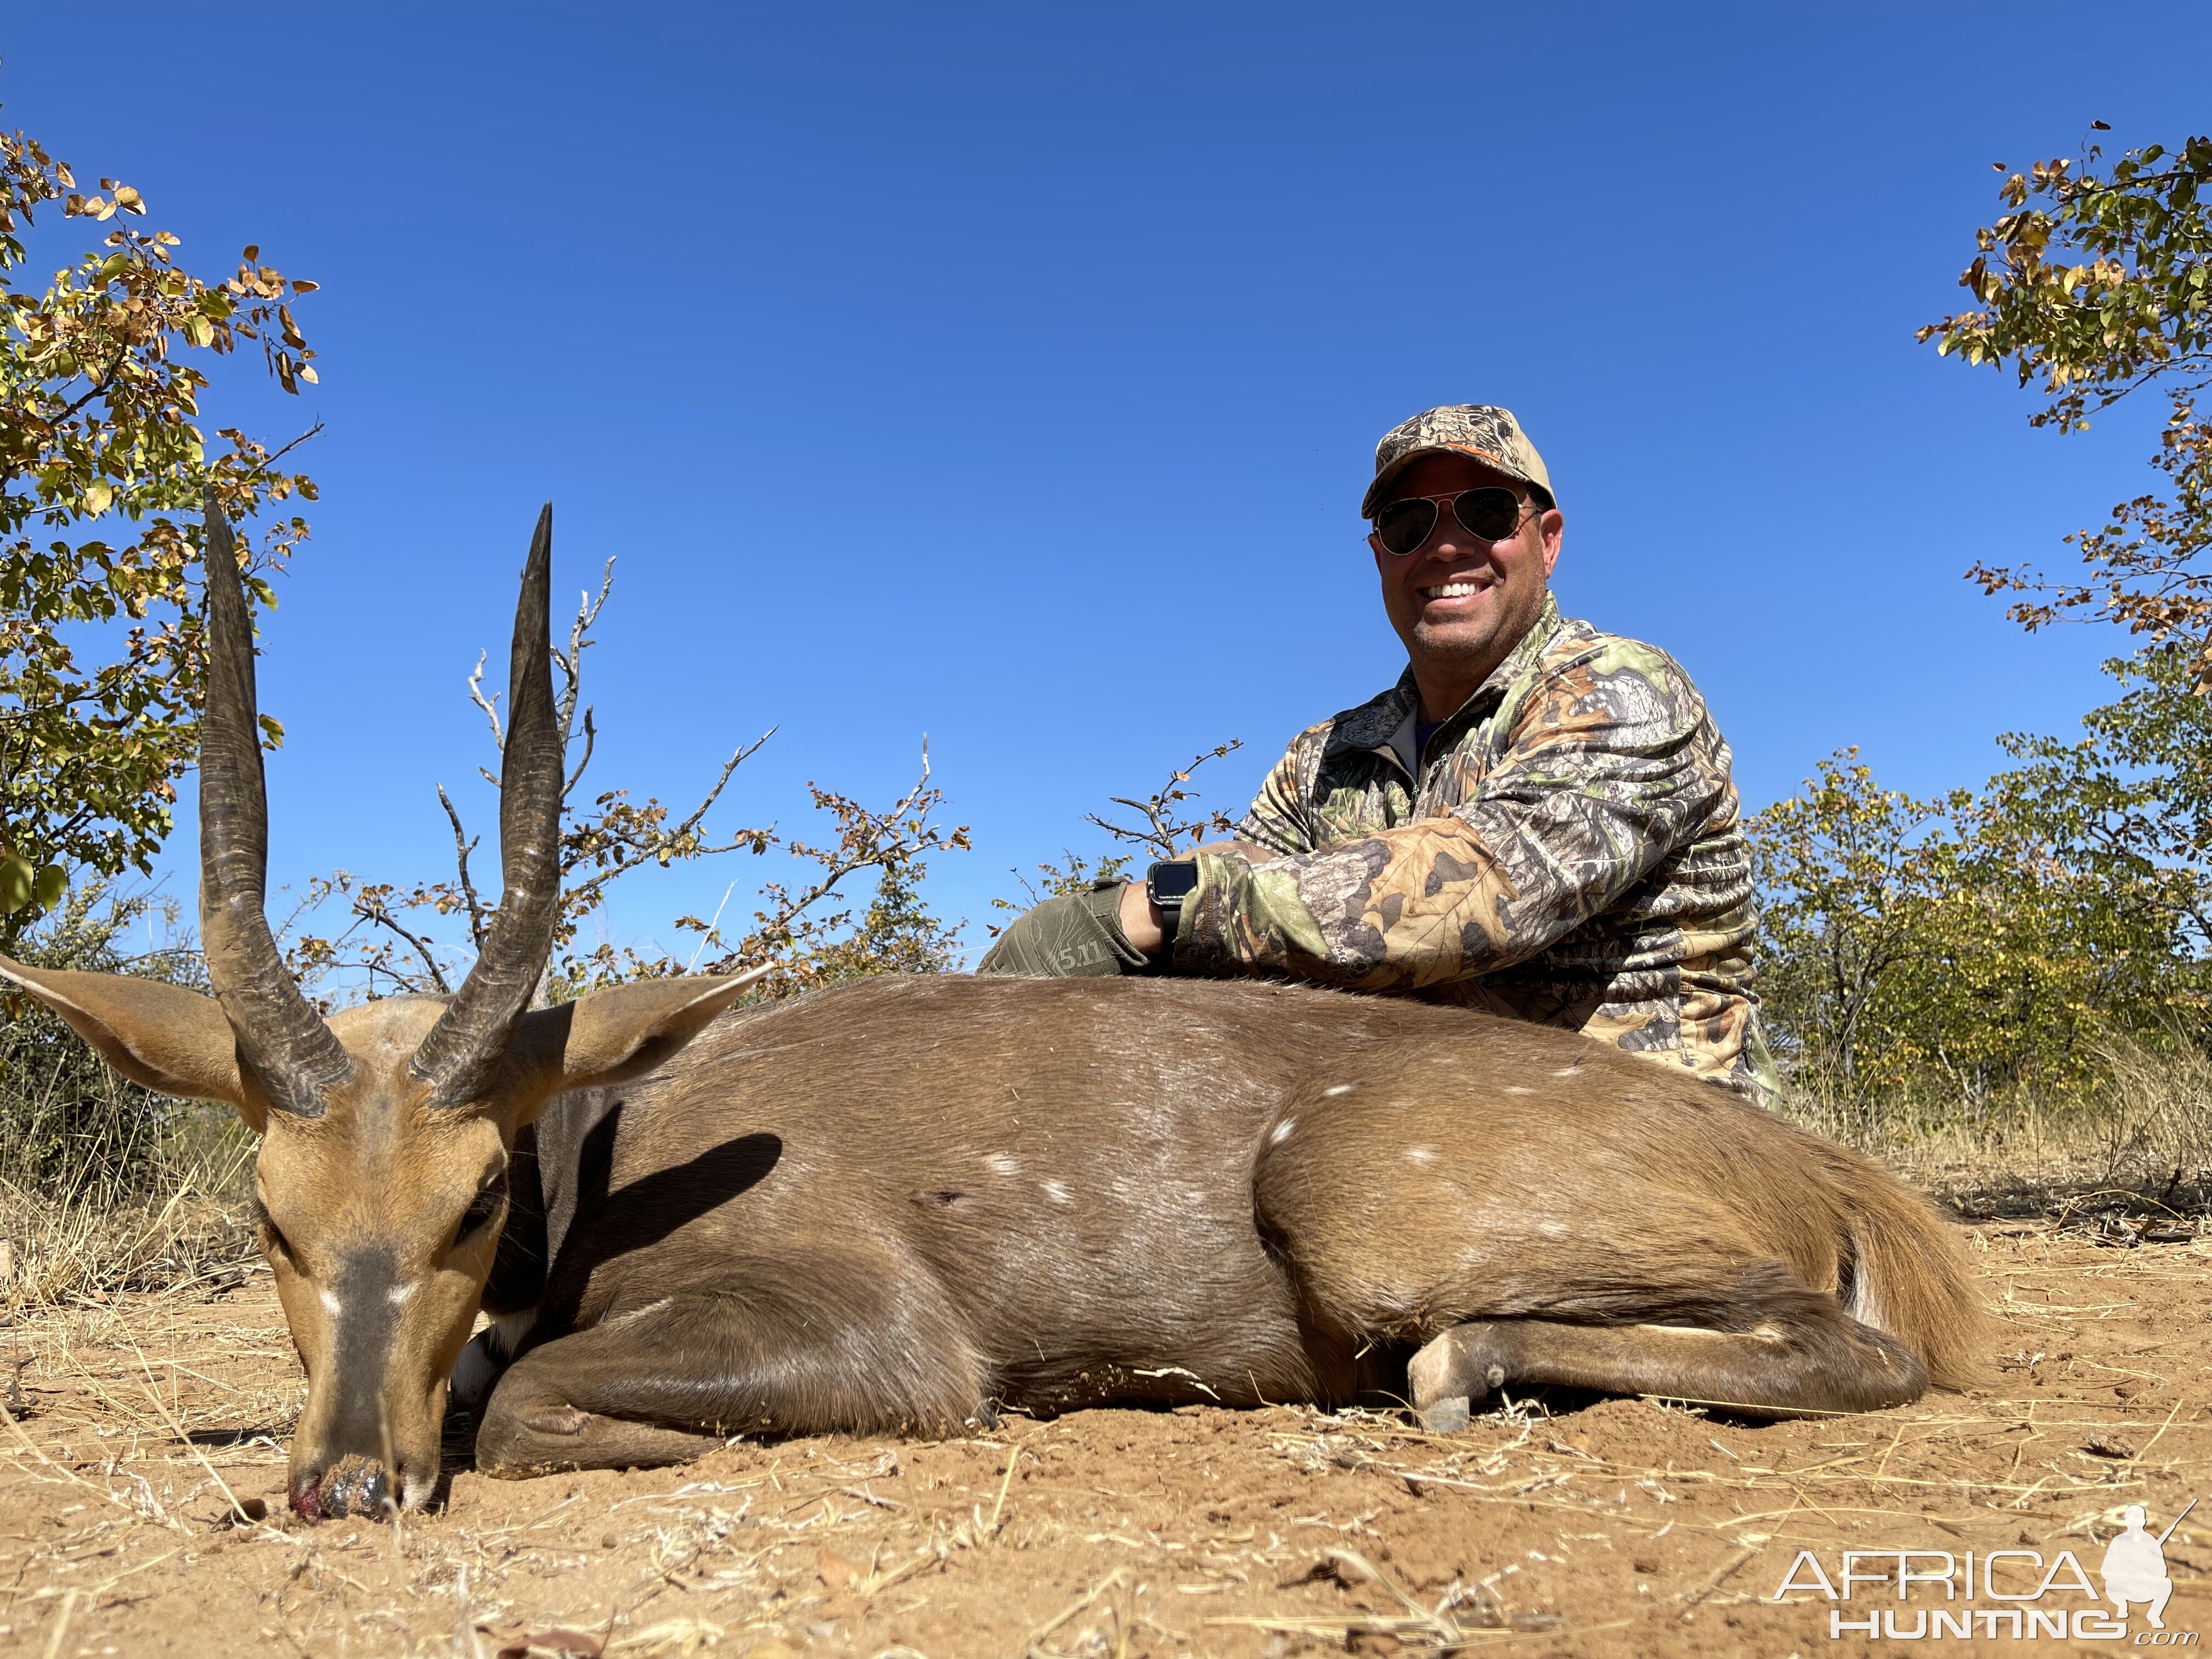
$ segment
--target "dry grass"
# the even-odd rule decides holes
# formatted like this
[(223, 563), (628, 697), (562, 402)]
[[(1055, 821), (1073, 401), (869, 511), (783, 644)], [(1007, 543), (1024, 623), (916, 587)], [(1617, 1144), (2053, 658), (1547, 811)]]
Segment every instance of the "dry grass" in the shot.
[(1890, 1096), (1869, 1103), (1843, 1103), (1793, 1092), (1785, 1103), (1786, 1114), (1817, 1132), (1881, 1159), (1971, 1217), (2071, 1218), (2086, 1212), (2156, 1214), (2177, 1221), (2212, 1211), (2212, 1058), (2191, 1049), (2158, 1050), (2118, 1042), (2100, 1055), (2098, 1086), (2081, 1097), (2051, 1102), (2031, 1095), (1995, 1103)]
[(243, 1141), (212, 1149), (209, 1154), (166, 1161), (152, 1170), (143, 1192), (107, 1185), (42, 1193), (0, 1179), (0, 1300), (51, 1304), (105, 1301), (124, 1292), (176, 1291), (236, 1280), (258, 1257), (247, 1201), (252, 1147)]

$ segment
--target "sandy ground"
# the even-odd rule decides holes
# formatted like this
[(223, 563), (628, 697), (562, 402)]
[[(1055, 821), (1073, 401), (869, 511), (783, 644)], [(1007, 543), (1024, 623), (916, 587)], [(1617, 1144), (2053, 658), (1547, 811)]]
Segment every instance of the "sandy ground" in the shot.
[[(689, 1468), (504, 1482), (459, 1472), (446, 1512), (382, 1524), (297, 1525), (281, 1514), (282, 1443), (301, 1389), (267, 1281), (61, 1310), (17, 1310), (0, 1340), (0, 1651), (41, 1655), (610, 1655), (1158, 1656), (1510, 1650), (1524, 1655), (1806, 1655), (1867, 1650), (1867, 1638), (1828, 1625), (1900, 1608), (1893, 1585), (1832, 1605), (1814, 1585), (1773, 1598), (1802, 1550), (1832, 1580), (1843, 1550), (2075, 1553), (2093, 1576), (2127, 1503), (2146, 1504), (2155, 1532), (2212, 1485), (2212, 1237), (2142, 1244), (2036, 1224), (1984, 1224), (1973, 1241), (2001, 1332), (1989, 1389), (1878, 1415), (1760, 1426), (1646, 1401), (1540, 1401), (1437, 1437), (1390, 1415), (1267, 1410), (1092, 1411), (942, 1443), (836, 1438), (731, 1446)], [(2212, 1500), (2168, 1539), (2169, 1631), (2212, 1631)], [(2123, 1641), (2014, 1639), (2002, 1617), (1943, 1650), (1969, 1654), (2144, 1646), (2142, 1612)], [(231, 1527), (220, 1485), (270, 1504), (269, 1522)], [(2032, 1589), (2035, 1567), (2013, 1557), (2003, 1588)], [(2083, 1608), (2087, 1598), (2057, 1589), (2027, 1607)], [(1916, 1586), (1910, 1616), (1944, 1600)]]

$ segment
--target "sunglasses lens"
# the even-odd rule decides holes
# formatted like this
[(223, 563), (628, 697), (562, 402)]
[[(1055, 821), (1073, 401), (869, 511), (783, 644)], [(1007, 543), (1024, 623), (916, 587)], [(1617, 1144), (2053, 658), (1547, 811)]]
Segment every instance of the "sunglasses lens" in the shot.
[(1468, 490), (1457, 496), (1454, 504), (1455, 516), (1469, 534), (1492, 543), (1510, 536), (1518, 526), (1522, 510), (1521, 502), (1512, 491), (1497, 487)]
[(1437, 522), (1436, 503), (1419, 498), (1392, 502), (1378, 512), (1375, 522), (1375, 536), (1385, 550), (1395, 556), (1406, 556), (1418, 550), (1425, 541)]

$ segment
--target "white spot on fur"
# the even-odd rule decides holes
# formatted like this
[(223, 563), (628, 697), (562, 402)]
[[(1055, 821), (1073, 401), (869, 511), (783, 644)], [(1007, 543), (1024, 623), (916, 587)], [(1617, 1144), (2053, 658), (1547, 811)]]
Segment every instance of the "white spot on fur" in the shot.
[(327, 1289), (323, 1289), (319, 1291), (319, 1299), (328, 1312), (334, 1316), (340, 1314), (343, 1310), (342, 1304), (335, 1293)]
[(1348, 1084), (1334, 1085), (1323, 1091), (1323, 1097), (1334, 1097), (1351, 1092), (1353, 1086)]
[(1508, 1085), (1504, 1091), (1510, 1094), (1523, 1095), (1533, 1093), (1534, 1090), (1523, 1085)]
[(416, 1287), (412, 1282), (403, 1282), (392, 1286), (386, 1292), (387, 1299), (395, 1306), (404, 1305), (415, 1293)]
[(1280, 1145), (1290, 1137), (1295, 1127), (1295, 1119), (1285, 1119), (1275, 1127), (1269, 1138), (1271, 1144)]
[(1560, 1237), (1565, 1235), (1567, 1230), (1564, 1224), (1555, 1221), (1547, 1220), (1538, 1224), (1537, 1231), (1547, 1237)]
[(1406, 1155), (1408, 1161), (1418, 1165), (1425, 1165), (1434, 1161), (1437, 1155), (1436, 1148), (1426, 1146), (1418, 1146), (1409, 1149)]
[(1552, 1075), (1561, 1077), (1574, 1075), (1577, 1068), (1574, 1066), (1568, 1066), (1556, 1069)]
[(1043, 1191), (1051, 1201), (1060, 1204), (1071, 1203), (1071, 1194), (1066, 1184), (1057, 1180), (1049, 1180), (1042, 1183)]
[(1010, 1154), (1001, 1152), (988, 1155), (982, 1162), (993, 1173), (1004, 1176), (1012, 1176), (1020, 1174), (1021, 1167), (1018, 1160)]

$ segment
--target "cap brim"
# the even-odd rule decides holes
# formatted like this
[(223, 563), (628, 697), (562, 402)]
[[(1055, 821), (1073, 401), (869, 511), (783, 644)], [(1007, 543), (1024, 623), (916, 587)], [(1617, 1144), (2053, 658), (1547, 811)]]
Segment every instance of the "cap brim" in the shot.
[(1387, 488), (1412, 464), (1431, 454), (1454, 454), (1474, 459), (1504, 476), (1542, 491), (1548, 500), (1551, 495), (1548, 487), (1498, 456), (1468, 445), (1434, 445), (1407, 453), (1376, 477), (1362, 500), (1361, 517), (1371, 520)]

